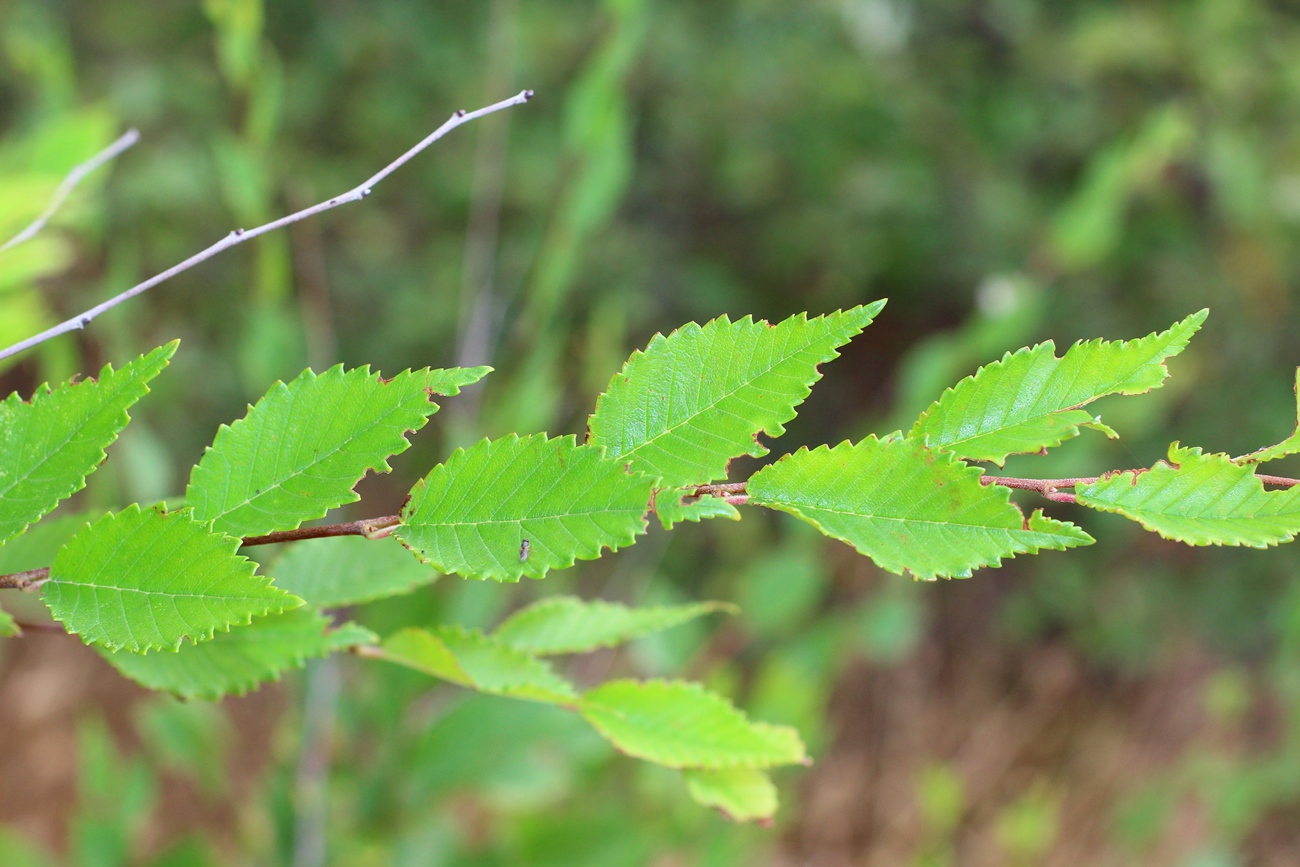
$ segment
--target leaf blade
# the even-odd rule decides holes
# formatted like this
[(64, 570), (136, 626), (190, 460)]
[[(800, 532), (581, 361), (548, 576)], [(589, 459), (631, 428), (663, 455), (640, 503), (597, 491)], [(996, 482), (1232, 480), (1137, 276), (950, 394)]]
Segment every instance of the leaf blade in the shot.
[[(1139, 395), (1161, 386), (1168, 373), (1165, 361), (1182, 351), (1207, 317), (1209, 310), (1201, 310), (1172, 325), (1168, 330), (1129, 341), (1079, 340), (1060, 359), (1055, 356), (1055, 344), (1050, 341), (1006, 355), (949, 389), (916, 421), (908, 436), (919, 438), (928, 436), (930, 446), (948, 449), (964, 459), (986, 461), (1002, 466), (1009, 455), (1033, 453), (1057, 445), (1079, 434), (1080, 427), (1100, 425), (1100, 420), (1079, 408), (1105, 395)], [(1101, 426), (1109, 437), (1115, 432)]]
[(552, 670), (548, 663), (480, 632), (453, 626), (445, 626), (432, 630), (413, 628), (402, 629), (384, 641), (377, 656), (386, 660), (477, 691), (502, 696), (562, 705), (573, 705), (580, 699), (572, 686)]
[(419, 560), (394, 540), (347, 536), (314, 540), (309, 543), (291, 546), (270, 568), (276, 586), (304, 600), (307, 604), (320, 608), (335, 608), (364, 603), (412, 591), (441, 577), (439, 573)]
[(240, 420), (220, 428), (216, 438), (192, 472), (185, 499), (199, 521), (212, 521), (215, 530), (239, 537), (296, 529), (304, 521), (322, 517), (331, 509), (358, 500), (353, 488), (367, 472), (389, 472), (388, 458), (410, 447), (405, 434), (419, 430), (439, 408), (429, 397), (440, 389), (453, 394), (485, 373), (487, 368), (406, 371), (387, 381), (364, 366), (346, 371), (338, 364), (319, 376), (307, 369), (290, 384), (278, 383)]
[(707, 602), (682, 605), (635, 608), (598, 600), (586, 601), (570, 596), (557, 596), (544, 599), (512, 614), (491, 633), (494, 638), (531, 654), (544, 655), (583, 653), (604, 647), (613, 647), (631, 640), (681, 624), (713, 612), (724, 611), (735, 613), (735, 607), (727, 603)]
[(754, 768), (730, 768), (717, 770), (687, 769), (683, 774), (690, 795), (697, 803), (717, 810), (733, 821), (769, 824), (778, 809), (777, 789), (766, 772)]
[(183, 511), (169, 513), (132, 506), (121, 512), (109, 514), (86, 526), (61, 548), (41, 589), (42, 598), (56, 618), (85, 642), (134, 652), (178, 648), (185, 639), (196, 642), (210, 639), (216, 631), (250, 622), (251, 618), (294, 608), (302, 602), (270, 584), (268, 580), (255, 574), (255, 564), (236, 553), (240, 540), (213, 533)]
[(917, 578), (968, 577), (974, 568), (999, 565), (1003, 558), (1044, 549), (1061, 549), (1092, 543), (1091, 537), (1070, 523), (1055, 521), (1036, 511), (1027, 520), (1009, 498), (1009, 489), (979, 483), (983, 471), (960, 462), (950, 452), (938, 452), (911, 438), (878, 439), (873, 436), (859, 442), (796, 452), (759, 471), (747, 483), (751, 503), (786, 511), (818, 527), (822, 532), (849, 543), (883, 568), (896, 573), (911, 571)]
[(629, 461), (636, 470), (661, 477), (670, 486), (698, 485), (725, 478), (728, 461), (742, 455), (763, 456), (767, 451), (756, 438), (761, 433), (777, 438), (820, 376), (817, 366), (838, 356), (837, 349), (868, 326), (886, 302), (881, 301), (809, 320), (803, 314), (773, 325), (747, 317), (734, 323), (721, 316), (702, 327), (691, 323), (665, 337), (657, 334), (644, 351), (636, 351), (600, 398), (589, 422), (589, 443), (607, 448), (608, 455)]
[(1200, 449), (1182, 447), (1175, 443), (1170, 446), (1167, 463), (1161, 462), (1146, 472), (1127, 471), (1101, 478), (1097, 483), (1075, 490), (1080, 505), (1123, 515), (1167, 539), (1197, 546), (1215, 545), (1263, 548), (1292, 540), (1300, 531), (1300, 486), (1284, 491), (1266, 491), (1251, 465), (1241, 466), (1223, 454), (1204, 454)]
[(235, 627), (197, 645), (184, 645), (178, 650), (139, 654), (124, 650), (114, 652), (99, 647), (99, 653), (123, 675), (150, 689), (170, 692), (182, 698), (215, 700), (230, 695), (244, 695), (267, 682), (278, 681), (285, 671), (302, 667), (307, 659), (321, 657), (346, 648), (373, 645), (378, 637), (353, 623), (332, 629), (329, 621), (314, 610), (306, 606), (254, 619), (250, 624)]
[(127, 410), (149, 391), (147, 383), (165, 368), (180, 342), (173, 341), (116, 369), (106, 364), (97, 379), (65, 384), (53, 389), (38, 390), (30, 402), (22, 402), (15, 393), (0, 403), (0, 542), (13, 538), (67, 497), (84, 487), (85, 480), (105, 459), (105, 451), (130, 420)]
[(643, 681), (618, 680), (605, 683), (586, 693), (579, 712), (603, 736), (628, 755), (668, 767), (717, 769), (741, 767), (759, 768), (807, 762), (807, 755), (797, 732), (789, 727), (752, 722), (726, 699), (694, 683), (661, 680)]
[(599, 448), (577, 445), (573, 436), (548, 439), (543, 433), (521, 438), (514, 435), (460, 449), (416, 485), (401, 513), (402, 524), (392, 533), (423, 560), (444, 572), (512, 582), (524, 576), (539, 578), (552, 568), (568, 568), (578, 559), (596, 559), (606, 547), (614, 550), (632, 543), (646, 528), (645, 517), (655, 479), (626, 471), (621, 462), (607, 460)]
[(724, 498), (711, 495), (694, 497), (694, 487), (686, 488), (666, 488), (656, 492), (654, 503), (655, 512), (665, 530), (671, 529), (678, 523), (685, 521), (697, 522), (719, 517), (731, 520), (740, 520), (741, 516), (738, 510)]

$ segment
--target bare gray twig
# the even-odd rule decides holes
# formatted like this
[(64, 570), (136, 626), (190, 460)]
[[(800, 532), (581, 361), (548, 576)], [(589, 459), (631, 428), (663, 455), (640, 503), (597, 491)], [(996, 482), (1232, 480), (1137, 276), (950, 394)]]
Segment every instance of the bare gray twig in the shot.
[(529, 101), (534, 91), (525, 90), (513, 97), (471, 112), (459, 111), (432, 133), (357, 187), (326, 201), (249, 230), (237, 229), (221, 240), (161, 273), (128, 289), (108, 300), (43, 332), (0, 351), (0, 360), (12, 356), (62, 334), (85, 328), (94, 318), (161, 283), (240, 243), (350, 202), (359, 201), (369, 195), (373, 187), (426, 148), (454, 129), (472, 120)]
[(140, 137), (138, 131), (132, 128), (88, 160), (74, 167), (60, 184), (47, 208), (29, 225), (12, 238), (0, 246), (0, 253), (30, 239), (40, 232), (47, 222), (62, 205), (74, 188), (89, 174), (137, 143)]

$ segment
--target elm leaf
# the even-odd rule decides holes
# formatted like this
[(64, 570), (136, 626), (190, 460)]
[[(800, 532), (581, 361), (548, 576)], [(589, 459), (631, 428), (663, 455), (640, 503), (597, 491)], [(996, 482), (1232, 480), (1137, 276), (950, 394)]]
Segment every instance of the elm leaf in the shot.
[(872, 436), (858, 443), (798, 451), (757, 472), (748, 482), (749, 502), (785, 511), (810, 523), (828, 535), (851, 544), (883, 568), (896, 573), (910, 571), (918, 578), (969, 577), (974, 568), (999, 565), (1003, 558), (1044, 549), (1063, 549), (1092, 543), (1093, 539), (1075, 525), (1046, 517), (1036, 510), (1027, 521), (1010, 499), (1007, 487), (981, 485), (982, 470), (960, 462), (950, 453), (931, 449), (917, 439), (897, 437), (882, 440)]
[(690, 769), (683, 771), (689, 794), (697, 803), (717, 810), (733, 821), (769, 824), (775, 815), (778, 805), (777, 789), (766, 772), (755, 768), (740, 767), (714, 770)]
[(268, 579), (255, 575), (255, 564), (236, 553), (241, 540), (212, 532), (184, 511), (166, 513), (159, 508), (143, 509), (135, 505), (86, 526), (61, 548), (40, 591), (53, 616), (89, 644), (136, 652), (178, 648), (187, 639), (195, 643), (211, 639), (216, 631), (251, 622), (251, 618), (296, 607), (302, 601), (271, 585)]
[(544, 599), (512, 614), (492, 632), (492, 637), (521, 650), (538, 655), (582, 653), (605, 647), (612, 647), (655, 632), (661, 631), (717, 611), (736, 612), (735, 607), (726, 603), (714, 602), (634, 608), (604, 601), (586, 601), (570, 596), (557, 596)]
[(185, 495), (197, 521), (210, 522), (215, 530), (239, 537), (297, 528), (305, 521), (322, 517), (331, 509), (360, 499), (353, 489), (368, 471), (389, 472), (388, 458), (409, 448), (406, 434), (420, 429), (439, 408), (430, 400), (431, 394), (451, 394), (482, 377), (489, 368), (406, 371), (387, 381), (365, 367), (345, 371), (340, 364), (319, 375), (307, 370), (289, 384), (276, 383), (243, 419), (222, 427), (193, 472)]
[(646, 514), (656, 479), (625, 470), (624, 461), (607, 459), (600, 448), (577, 445), (573, 436), (549, 439), (543, 433), (521, 438), (513, 434), (499, 440), (479, 442), (468, 449), (459, 449), (415, 486), (401, 514), (402, 524), (392, 533), (423, 560), (444, 572), (513, 582), (524, 576), (541, 578), (552, 568), (568, 568), (578, 559), (597, 559), (605, 548), (615, 550), (633, 543), (646, 530)]
[(1130, 341), (1080, 340), (1058, 359), (1052, 340), (1008, 354), (949, 389), (916, 421), (908, 436), (919, 439), (928, 436), (929, 446), (946, 449), (965, 459), (987, 461), (1003, 466), (1008, 455), (1035, 453), (1078, 435), (1081, 427), (1092, 427), (1115, 439), (1116, 433), (1081, 407), (1107, 395), (1139, 395), (1160, 387), (1169, 374), (1164, 361), (1182, 351), (1207, 317), (1209, 310), (1200, 310), (1165, 331)]
[(1200, 449), (1183, 447), (1174, 442), (1168, 451), (1168, 463), (1160, 462), (1147, 471), (1113, 473), (1076, 490), (1077, 501), (1084, 506), (1123, 515), (1165, 538), (1196, 546), (1219, 545), (1262, 548), (1290, 541), (1300, 532), (1300, 486), (1281, 491), (1266, 491), (1253, 466), (1236, 464), (1225, 454), (1204, 454)]
[(335, 608), (362, 603), (410, 592), (439, 578), (440, 573), (420, 561), (393, 539), (368, 539), (356, 535), (315, 540), (291, 546), (268, 570), (273, 574), (276, 586), (303, 599), (307, 604), (321, 608)]
[(808, 762), (804, 746), (794, 728), (753, 722), (721, 696), (691, 682), (654, 680), (647, 681), (618, 680), (605, 683), (584, 694), (580, 711), (584, 718), (618, 749), (628, 755), (668, 767), (714, 769), (744, 767), (759, 768)]
[(146, 384), (164, 368), (179, 344), (175, 340), (116, 369), (106, 365), (97, 379), (69, 383), (52, 390), (46, 385), (39, 388), (29, 403), (21, 401), (15, 393), (0, 403), (0, 543), (12, 538), (53, 509), (59, 502), (84, 487), (86, 478), (105, 460), (105, 448), (114, 441), (130, 420), (127, 410), (149, 390)]
[(244, 695), (266, 682), (279, 680), (284, 671), (302, 667), (307, 659), (325, 656), (333, 652), (377, 643), (377, 637), (368, 630), (351, 623), (335, 627), (317, 611), (304, 606), (285, 612), (256, 618), (247, 625), (237, 626), (197, 645), (183, 645), (176, 651), (163, 651), (144, 654), (99, 649), (102, 656), (122, 674), (150, 689), (167, 691), (185, 699), (216, 699), (229, 695)]
[(630, 462), (632, 468), (662, 478), (665, 485), (680, 486), (703, 484), (725, 478), (730, 459), (744, 455), (759, 457), (767, 453), (757, 436), (779, 437), (820, 376), (818, 365), (838, 357), (837, 349), (869, 325), (885, 304), (885, 300), (810, 319), (803, 313), (773, 325), (747, 317), (733, 324), (725, 315), (702, 326), (691, 323), (666, 336), (656, 335), (644, 351), (635, 352), (600, 397), (589, 423), (589, 444), (606, 447), (608, 456)]
[(379, 652), (371, 655), (421, 671), (434, 677), (485, 693), (562, 705), (577, 704), (578, 696), (571, 684), (556, 674), (549, 664), (524, 651), (477, 631), (454, 626), (444, 626), (431, 631), (414, 628), (403, 629), (386, 639)]

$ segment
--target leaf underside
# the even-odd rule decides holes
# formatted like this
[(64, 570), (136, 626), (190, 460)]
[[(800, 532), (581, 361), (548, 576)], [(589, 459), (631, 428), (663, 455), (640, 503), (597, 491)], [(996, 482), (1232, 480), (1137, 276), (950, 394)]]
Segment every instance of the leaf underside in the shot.
[(729, 768), (718, 770), (687, 769), (683, 774), (691, 797), (703, 806), (714, 808), (733, 821), (766, 823), (774, 817), (778, 806), (777, 789), (766, 772), (755, 768)]
[(346, 536), (321, 539), (291, 546), (268, 570), (278, 587), (303, 599), (307, 604), (320, 608), (338, 608), (411, 592), (440, 578), (438, 572), (420, 561), (395, 540)]
[(1003, 558), (1044, 549), (1063, 549), (1092, 543), (1092, 537), (1071, 523), (1056, 521), (1036, 510), (1028, 520), (1009, 499), (1009, 489), (980, 484), (981, 470), (958, 461), (951, 453), (938, 452), (911, 438), (878, 439), (873, 436), (858, 443), (798, 451), (757, 472), (747, 483), (750, 502), (786, 511), (818, 527), (824, 533), (848, 543), (890, 572), (911, 571), (918, 578), (969, 577), (974, 568), (999, 565)]
[(552, 670), (548, 663), (496, 639), (476, 631), (454, 626), (444, 626), (432, 631), (410, 628), (401, 630), (384, 641), (381, 651), (382, 658), (456, 684), (490, 694), (564, 705), (576, 704), (579, 697), (570, 684)]
[(401, 513), (402, 522), (393, 535), (440, 571), (513, 582), (524, 576), (540, 578), (550, 569), (571, 567), (577, 559), (597, 559), (604, 548), (617, 549), (632, 543), (646, 528), (645, 517), (655, 479), (625, 470), (623, 461), (606, 459), (597, 447), (576, 445), (574, 436), (551, 439), (541, 434), (521, 438), (514, 435), (459, 450), (416, 485)]
[(634, 608), (604, 601), (586, 601), (570, 596), (557, 596), (542, 600), (512, 614), (493, 631), (492, 637), (526, 652), (540, 655), (582, 653), (605, 647), (613, 647), (631, 640), (681, 624), (713, 612), (734, 610), (733, 606), (717, 602), (706, 602), (684, 605)]
[(630, 462), (633, 468), (659, 477), (669, 486), (698, 485), (725, 478), (729, 460), (742, 455), (762, 456), (768, 452), (756, 436), (779, 437), (820, 375), (817, 366), (838, 356), (837, 349), (867, 326), (884, 305), (884, 300), (808, 320), (804, 313), (774, 325), (746, 318), (734, 323), (721, 316), (702, 327), (691, 322), (666, 337), (656, 335), (644, 351), (636, 351), (600, 398), (589, 422), (589, 444), (606, 447), (609, 456)]
[(85, 480), (105, 459), (104, 449), (113, 442), (130, 420), (127, 410), (149, 390), (146, 384), (165, 367), (179, 343), (174, 341), (115, 369), (105, 365), (97, 379), (65, 384), (51, 391), (46, 385), (39, 389), (30, 402), (22, 402), (15, 393), (0, 403), (0, 542), (10, 539), (54, 508), (59, 502), (84, 487)]
[(255, 564), (236, 553), (240, 540), (210, 532), (204, 524), (194, 521), (186, 511), (166, 513), (133, 505), (118, 513), (106, 515), (80, 531), (60, 549), (41, 592), (54, 617), (85, 642), (135, 652), (178, 648), (183, 641), (200, 642), (210, 639), (215, 631), (250, 622), (250, 618), (297, 607), (302, 601), (272, 586), (266, 578), (255, 575)]
[(100, 650), (101, 655), (124, 675), (150, 689), (167, 691), (186, 699), (217, 699), (227, 695), (243, 695), (266, 682), (279, 680), (284, 671), (302, 667), (306, 660), (348, 648), (377, 643), (377, 638), (367, 630), (351, 623), (332, 629), (328, 620), (312, 609), (304, 606), (282, 613), (256, 618), (249, 625), (237, 626), (198, 645), (184, 645), (177, 651), (140, 654), (123, 651)]
[(483, 375), (487, 368), (407, 371), (387, 381), (365, 367), (345, 371), (338, 365), (319, 375), (307, 369), (290, 384), (278, 383), (240, 420), (222, 428), (193, 471), (185, 496), (198, 521), (212, 521), (215, 530), (240, 537), (298, 528), (302, 522), (324, 516), (331, 509), (360, 499), (353, 488), (368, 471), (388, 472), (388, 458), (410, 447), (405, 434), (420, 429), (439, 406), (430, 400), (430, 393), (452, 393)]
[(807, 762), (807, 757), (798, 733), (791, 727), (752, 722), (726, 699), (693, 683), (677, 681), (640, 681), (621, 680), (604, 683), (584, 695), (580, 713), (623, 753), (668, 767), (717, 769), (743, 767), (758, 768)]
[(1116, 434), (1081, 407), (1105, 395), (1139, 395), (1160, 387), (1169, 373), (1164, 361), (1182, 351), (1209, 314), (1203, 309), (1162, 332), (1130, 341), (1080, 340), (1058, 359), (1051, 341), (1008, 354), (947, 390), (917, 421), (908, 435), (916, 439), (929, 436), (929, 445), (952, 451), (960, 457), (1003, 465), (1008, 455), (1035, 453), (1079, 435), (1080, 427), (1097, 427), (1113, 438)]
[(1237, 465), (1226, 454), (1204, 454), (1200, 449), (1181, 447), (1176, 443), (1170, 446), (1168, 463), (1160, 462), (1147, 471), (1116, 473), (1075, 491), (1078, 503), (1095, 509), (1122, 514), (1165, 538), (1196, 546), (1219, 545), (1263, 548), (1292, 540), (1300, 530), (1300, 486), (1282, 491), (1266, 491), (1251, 466)]
[(1234, 459), (1236, 463), (1245, 464), (1261, 463), (1300, 453), (1300, 368), (1296, 369), (1295, 392), (1297, 399), (1297, 423), (1294, 432), (1283, 441), (1275, 445)]

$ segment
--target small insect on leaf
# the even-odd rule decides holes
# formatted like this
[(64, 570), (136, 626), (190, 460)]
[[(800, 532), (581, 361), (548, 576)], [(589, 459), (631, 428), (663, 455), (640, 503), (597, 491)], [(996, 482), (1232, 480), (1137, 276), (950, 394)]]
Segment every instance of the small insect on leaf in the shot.
[(528, 560), (530, 548), (530, 543), (528, 539), (524, 539), (521, 543), (519, 555), (519, 560), (523, 562)]

